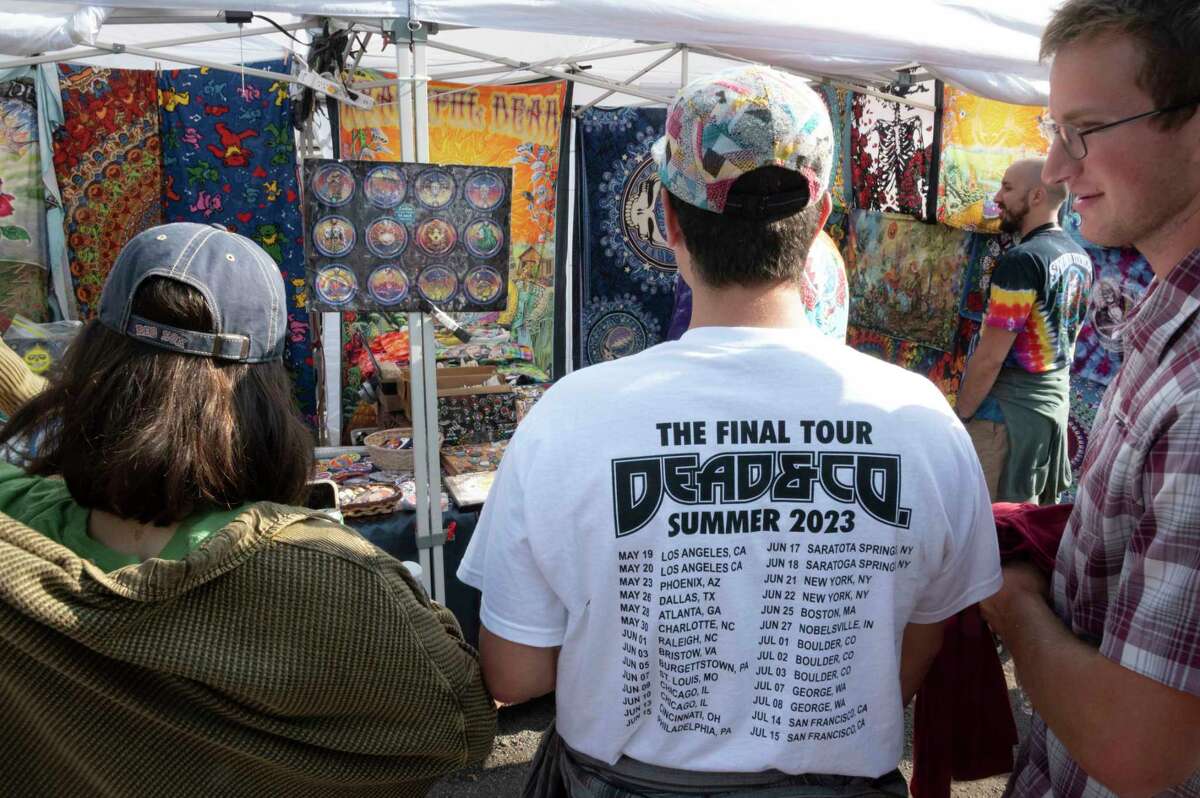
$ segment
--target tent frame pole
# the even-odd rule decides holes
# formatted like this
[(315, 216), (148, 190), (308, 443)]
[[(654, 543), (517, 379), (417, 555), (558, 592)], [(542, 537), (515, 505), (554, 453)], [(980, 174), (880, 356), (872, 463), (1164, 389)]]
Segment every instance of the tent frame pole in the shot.
[[(628, 87), (631, 83), (672, 58), (678, 53), (682, 51), (682, 47), (676, 45), (671, 50), (617, 84), (622, 87)], [(618, 89), (610, 89), (574, 111), (573, 115), (577, 118), (585, 112), (619, 91)]]

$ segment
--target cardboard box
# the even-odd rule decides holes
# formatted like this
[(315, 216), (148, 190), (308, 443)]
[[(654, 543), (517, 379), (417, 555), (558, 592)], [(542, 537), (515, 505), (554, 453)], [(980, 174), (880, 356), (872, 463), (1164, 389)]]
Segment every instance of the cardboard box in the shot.
[[(509, 439), (515, 430), (517, 419), (517, 398), (513, 389), (498, 376), (493, 366), (442, 368), (436, 369), (439, 426), (447, 445), (466, 443), (481, 443)], [(379, 363), (379, 400), (382, 419), (402, 417), (411, 420), (412, 389), (409, 369)]]

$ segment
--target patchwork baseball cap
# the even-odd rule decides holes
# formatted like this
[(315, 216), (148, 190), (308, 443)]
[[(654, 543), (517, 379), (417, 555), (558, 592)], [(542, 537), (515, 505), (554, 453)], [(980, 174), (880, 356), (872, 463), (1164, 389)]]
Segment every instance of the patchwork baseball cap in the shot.
[[(218, 226), (193, 223), (172, 223), (151, 228), (135, 236), (120, 252), (101, 293), (99, 321), (111, 330), (155, 346), (188, 354), (249, 363), (268, 362), (282, 358), (287, 326), (287, 304), (282, 276), (274, 260), (252, 240)], [(187, 330), (139, 317), (132, 312), (134, 296), (145, 279), (158, 276), (190, 285), (202, 294), (215, 321), (215, 333)]]
[[(696, 207), (717, 213), (767, 220), (791, 215), (814, 204), (828, 187), (833, 159), (833, 133), (827, 109), (821, 98), (800, 78), (756, 64), (723, 71), (694, 81), (682, 89), (668, 109), (665, 133), (652, 148), (662, 184), (676, 197)], [(774, 166), (794, 171), (806, 178), (807, 188), (766, 196), (730, 194), (730, 188), (740, 177), (759, 168)]]

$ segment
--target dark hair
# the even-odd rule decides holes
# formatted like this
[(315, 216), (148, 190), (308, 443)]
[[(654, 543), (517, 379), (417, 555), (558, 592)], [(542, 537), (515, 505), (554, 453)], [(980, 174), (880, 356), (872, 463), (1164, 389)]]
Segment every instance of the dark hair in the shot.
[[(748, 286), (791, 279), (798, 280), (803, 272), (811, 245), (817, 233), (822, 210), (819, 201), (802, 211), (779, 220), (766, 222), (752, 219), (738, 218), (701, 209), (689, 204), (667, 191), (666, 197), (677, 219), (685, 244), (700, 278), (708, 285), (718, 288), (733, 284)], [(798, 190), (808, 185), (806, 179), (797, 173), (778, 167), (764, 167), (748, 173), (737, 180), (730, 189), (730, 195), (745, 194), (763, 196)]]
[[(1159, 109), (1200, 99), (1200, 3), (1195, 0), (1067, 0), (1055, 13), (1043, 33), (1040, 56), (1046, 60), (1066, 45), (1078, 40), (1113, 34), (1131, 36), (1143, 46), (1142, 63), (1136, 78), (1137, 85), (1147, 92)], [(1161, 115), (1151, 120), (1163, 129), (1179, 128), (1197, 112), (1194, 105), (1175, 112)]]
[[(203, 510), (231, 508), (253, 500), (300, 504), (311, 468), (312, 438), (294, 410), (288, 377), (281, 362), (244, 364), (178, 353), (149, 345), (113, 331), (94, 319), (80, 332), (47, 389), (22, 407), (0, 431), (0, 441), (20, 441), (40, 432), (45, 435), (25, 470), (35, 475), (62, 475), (75, 502), (129, 519), (166, 525)], [(202, 332), (214, 332), (214, 322), (202, 295), (190, 286), (163, 278), (150, 278), (137, 290), (132, 313), (153, 321)]]

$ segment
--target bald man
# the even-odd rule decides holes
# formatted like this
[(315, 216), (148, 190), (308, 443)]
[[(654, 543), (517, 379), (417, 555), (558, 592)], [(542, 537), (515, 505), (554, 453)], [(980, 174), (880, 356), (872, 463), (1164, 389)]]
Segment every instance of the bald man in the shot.
[(1053, 503), (1072, 482), (1067, 445), (1067, 426), (1069, 406), (1069, 374), (1077, 334), (1085, 316), (1092, 275), (1091, 259), (1057, 225), (1058, 212), (1066, 196), (1062, 184), (1045, 185), (1041, 178), (1044, 160), (1028, 159), (1011, 164), (994, 199), (1002, 212), (1001, 229), (1018, 237), (1020, 242), (1001, 256), (992, 274), (981, 330), (973, 344), (955, 408), (969, 431), (984, 470), (993, 501)]

